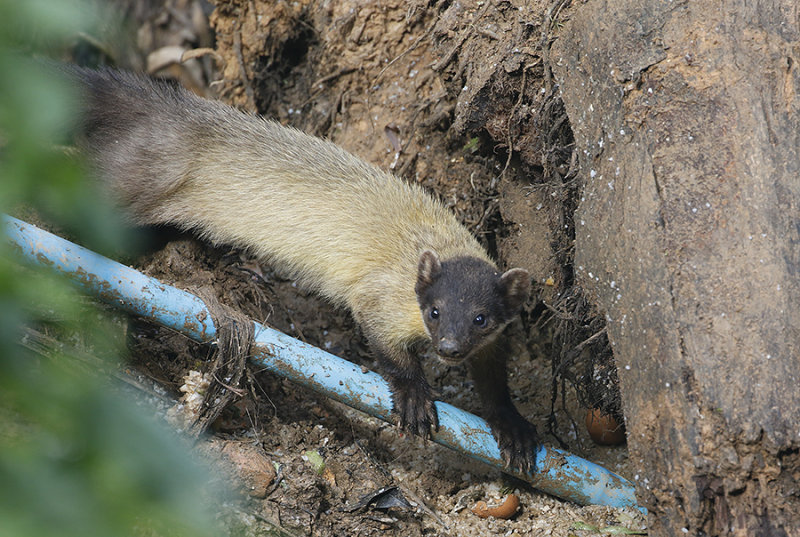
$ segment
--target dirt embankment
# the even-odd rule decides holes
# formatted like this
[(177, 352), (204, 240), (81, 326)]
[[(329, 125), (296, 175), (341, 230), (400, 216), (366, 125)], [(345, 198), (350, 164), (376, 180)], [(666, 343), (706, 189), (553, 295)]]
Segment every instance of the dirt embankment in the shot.
[[(357, 155), (437, 193), (504, 266), (524, 266), (534, 275), (534, 296), (511, 331), (515, 352), (509, 362), (512, 393), (519, 410), (545, 432), (551, 406), (552, 354), (561, 355), (561, 346), (551, 343), (554, 332), (561, 343), (588, 341), (569, 357), (573, 360), (603, 340), (602, 324), (592, 324), (590, 307), (571, 291), (573, 163), (571, 134), (541, 46), (550, 31), (545, 3), (467, 1), (438, 6), (393, 0), (372, 3), (300, 1), (218, 0), (207, 18), (216, 35), (216, 57), (209, 53), (179, 68), (169, 64), (165, 70), (205, 94), (332, 140)], [(231, 443), (253, 444), (278, 472), (263, 494), (244, 501), (245, 518), (257, 526), (268, 520), (300, 535), (568, 535), (580, 533), (577, 525), (643, 527), (640, 514), (597, 507), (582, 508), (544, 496), (502, 474), (436, 446), (398, 435), (395, 429), (266, 374), (250, 371), (247, 392), (217, 423), (216, 434)], [(370, 368), (376, 364), (347, 312), (336, 310), (248, 257), (183, 236), (139, 261), (150, 274), (181, 286), (211, 288), (223, 302), (280, 330)], [(137, 326), (133, 351), (140, 368), (176, 395), (188, 370), (203, 369), (209, 351), (152, 326)], [(202, 3), (188, 0), (163, 1), (133, 12), (150, 57), (167, 46), (188, 50), (210, 45), (202, 30)], [(559, 434), (575, 452), (625, 475), (625, 448), (596, 448), (565, 411), (583, 419), (572, 394), (558, 405)], [(480, 414), (465, 368), (445, 368), (430, 360), (428, 376), (447, 401)], [(519, 489), (522, 508), (512, 520), (479, 519), (468, 510), (477, 499), (499, 497), (503, 488)], [(397, 486), (412, 506), (350, 508), (381, 488)], [(313, 451), (323, 458), (328, 472), (315, 472)]]

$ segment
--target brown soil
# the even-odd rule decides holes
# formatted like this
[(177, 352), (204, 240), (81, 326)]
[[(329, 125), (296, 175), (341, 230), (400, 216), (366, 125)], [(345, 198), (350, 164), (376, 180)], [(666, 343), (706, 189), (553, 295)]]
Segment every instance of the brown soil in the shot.
[[(536, 295), (511, 331), (516, 353), (509, 361), (512, 394), (522, 413), (545, 432), (550, 414), (554, 317), (542, 304), (554, 307), (572, 283), (565, 265), (571, 252), (571, 219), (564, 207), (569, 193), (569, 140), (538, 43), (544, 31), (546, 3), (467, 1), (432, 7), (423, 2), (392, 0), (365, 3), (352, 0), (277, 2), (262, 0), (217, 0), (214, 12), (198, 0), (126, 0), (124, 9), (139, 37), (139, 52), (117, 56), (118, 63), (146, 66), (144, 58), (169, 46), (192, 49), (211, 45), (204, 12), (216, 34), (216, 54), (157, 71), (175, 76), (200, 92), (330, 139), (359, 156), (436, 192), (505, 266), (525, 266), (534, 276)], [(296, 535), (582, 535), (575, 523), (642, 529), (645, 520), (636, 512), (598, 507), (581, 507), (543, 495), (501, 473), (433, 444), (402, 436), (392, 427), (263, 372), (250, 370), (244, 396), (224, 413), (213, 429), (216, 440), (225, 439), (229, 447), (209, 448), (209, 452), (225, 451), (234, 476), (226, 486), (242, 491), (236, 515), (229, 522), (248, 534), (260, 534), (271, 522)], [(136, 261), (137, 267), (178, 287), (212, 289), (222, 302), (291, 335), (370, 368), (378, 369), (351, 318), (238, 252), (213, 247), (183, 235)], [(205, 370), (209, 350), (169, 331), (135, 320), (131, 330), (133, 364), (176, 398), (189, 370)], [(593, 446), (582, 425), (583, 413), (570, 393), (556, 409), (559, 435), (572, 451), (628, 477), (625, 448)], [(427, 374), (446, 401), (480, 414), (464, 370), (431, 363)], [(518, 489), (522, 508), (512, 520), (480, 519), (468, 510), (476, 500), (499, 498), (503, 489)], [(377, 509), (375, 502), (353, 509), (364, 496), (394, 485), (411, 505)], [(318, 451), (328, 470), (317, 474), (306, 452)], [(236, 458), (239, 443), (261, 455)], [(275, 477), (264, 471), (266, 459), (278, 470)]]

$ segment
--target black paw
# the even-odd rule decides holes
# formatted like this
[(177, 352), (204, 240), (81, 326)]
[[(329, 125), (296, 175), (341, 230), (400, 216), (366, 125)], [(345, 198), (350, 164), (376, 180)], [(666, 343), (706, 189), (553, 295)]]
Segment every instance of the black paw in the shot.
[(499, 409), (487, 418), (494, 436), (498, 443), (502, 457), (507, 467), (529, 474), (535, 470), (536, 462), (536, 453), (540, 444), (536, 428), (519, 414), (514, 407)]
[(397, 416), (400, 428), (404, 431), (427, 438), (431, 437), (431, 429), (438, 432), (439, 426), (437, 414), (434, 404), (433, 391), (426, 381), (411, 381), (399, 382), (392, 384), (393, 402), (393, 413)]

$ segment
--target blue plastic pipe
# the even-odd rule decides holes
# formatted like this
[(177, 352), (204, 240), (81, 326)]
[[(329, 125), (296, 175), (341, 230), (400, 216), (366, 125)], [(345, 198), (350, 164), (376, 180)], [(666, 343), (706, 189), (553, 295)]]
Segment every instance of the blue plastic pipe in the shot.
[[(214, 343), (216, 331), (206, 306), (199, 298), (10, 216), (2, 215), (6, 236), (28, 262), (49, 268), (67, 276), (85, 291), (124, 311), (152, 319), (199, 342)], [(391, 394), (387, 382), (375, 372), (364, 372), (361, 367), (255, 322), (255, 351), (251, 361), (277, 374), (385, 421), (391, 422)], [(542, 446), (537, 453), (536, 471), (531, 474), (516, 474), (541, 491), (583, 505), (593, 504), (642, 509), (638, 506), (631, 483), (620, 476), (588, 461), (561, 450)], [(440, 430), (432, 436), (436, 442), (505, 471), (498, 446), (484, 420), (446, 403), (436, 401)]]

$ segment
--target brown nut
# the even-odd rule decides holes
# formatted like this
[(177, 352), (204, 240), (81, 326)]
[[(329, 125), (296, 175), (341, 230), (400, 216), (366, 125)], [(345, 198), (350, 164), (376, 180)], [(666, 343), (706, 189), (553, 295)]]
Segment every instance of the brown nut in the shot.
[(484, 501), (479, 501), (470, 509), (474, 514), (482, 518), (486, 518), (490, 516), (503, 519), (507, 519), (513, 516), (518, 509), (520, 504), (518, 496), (512, 493), (506, 496), (505, 500), (499, 506), (490, 506)]
[(592, 440), (597, 444), (602, 445), (616, 445), (625, 442), (625, 430), (624, 425), (620, 424), (611, 416), (598, 409), (589, 409), (586, 415), (586, 427)]

